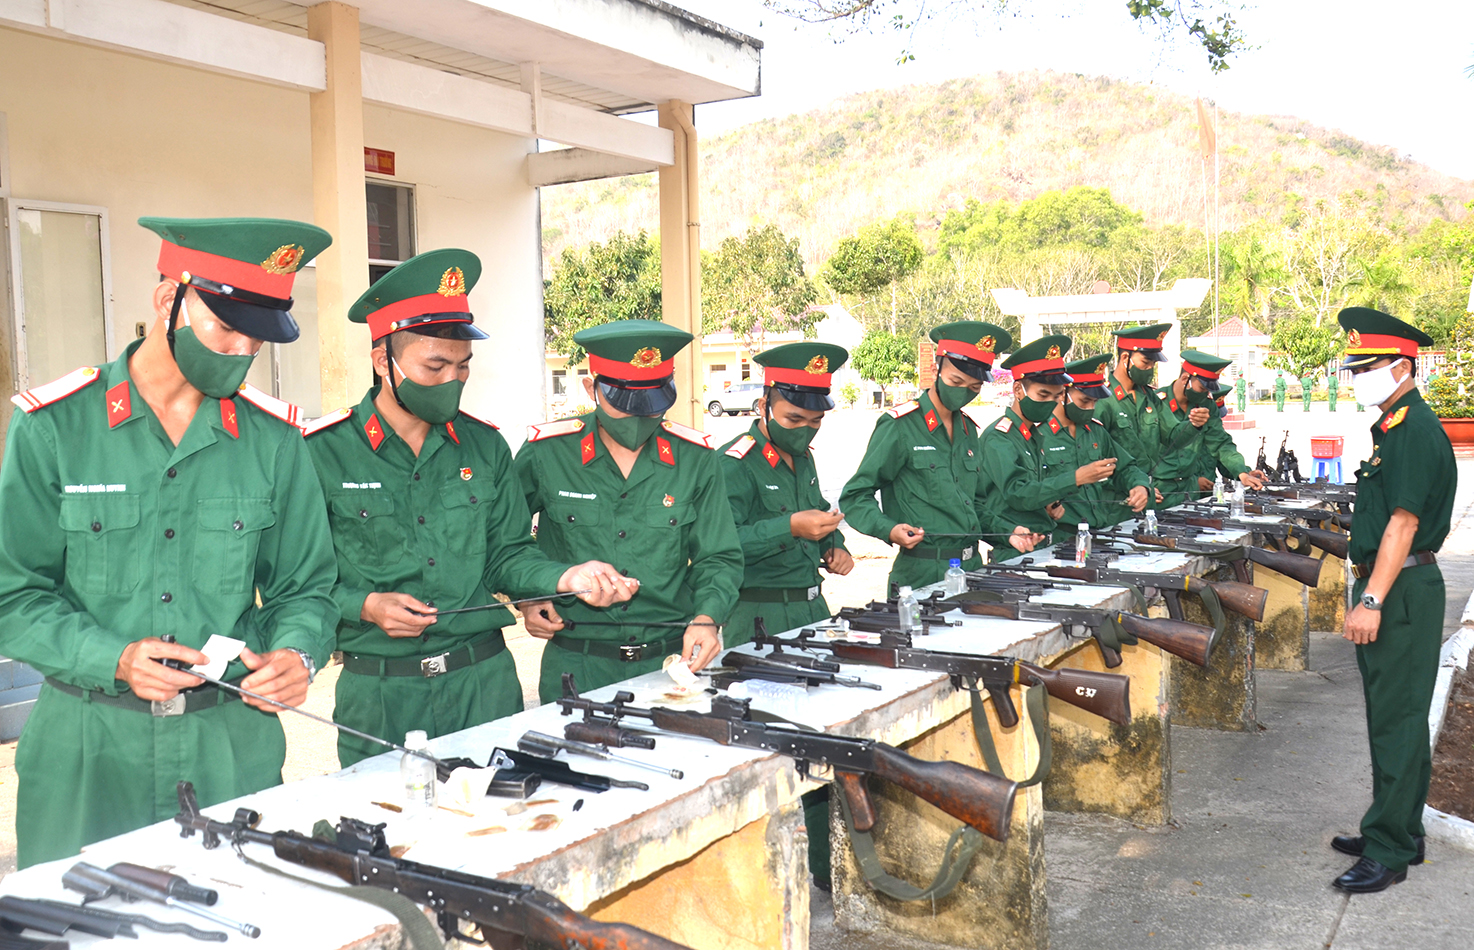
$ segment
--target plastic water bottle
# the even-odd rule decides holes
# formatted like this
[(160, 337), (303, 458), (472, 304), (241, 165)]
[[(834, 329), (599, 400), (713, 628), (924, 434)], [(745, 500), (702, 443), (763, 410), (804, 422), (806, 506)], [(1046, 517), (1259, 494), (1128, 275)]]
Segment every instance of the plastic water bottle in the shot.
[(901, 586), (899, 590), (898, 611), (899, 626), (905, 632), (917, 632), (919, 627), (918, 618), (919, 609), (917, 601), (910, 586)]
[(728, 695), (737, 699), (750, 699), (763, 711), (792, 719), (802, 715), (802, 702), (808, 697), (808, 691), (803, 685), (754, 679), (732, 683), (727, 690)]
[(1225, 486), (1221, 472), (1216, 474), (1213, 489), (1213, 500), (1215, 504), (1223, 504), (1225, 500)]
[[(401, 760), (400, 771), (403, 783), (406, 812), (429, 810), (436, 805), (437, 797), (435, 763), (420, 756), (404, 753)], [(411, 751), (428, 751), (428, 734), (422, 730), (414, 730), (407, 733), (404, 744)]]
[(1237, 482), (1231, 496), (1231, 509), (1230, 513), (1232, 518), (1237, 519), (1244, 517), (1245, 495), (1245, 488), (1242, 482)]
[(1075, 548), (1075, 558), (1078, 566), (1084, 566), (1091, 554), (1091, 540), (1090, 527), (1088, 523), (1079, 523), (1077, 532)]
[(1158, 532), (1158, 523), (1155, 509), (1147, 508), (1144, 514), (1144, 526), (1143, 530), (1146, 535), (1156, 536)]
[(944, 576), (944, 591), (949, 596), (965, 593), (966, 588), (966, 572), (962, 569), (960, 559), (955, 558), (950, 560), (949, 566)]

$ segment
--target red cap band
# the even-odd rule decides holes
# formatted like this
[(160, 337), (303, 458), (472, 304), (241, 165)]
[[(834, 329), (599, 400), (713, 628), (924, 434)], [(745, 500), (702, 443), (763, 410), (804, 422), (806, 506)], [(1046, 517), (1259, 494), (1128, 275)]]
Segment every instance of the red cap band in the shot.
[(1139, 338), (1133, 338), (1117, 337), (1116, 343), (1119, 349), (1163, 349), (1163, 341), (1158, 339), (1150, 338), (1143, 339)]
[(1183, 370), (1191, 374), (1214, 380), (1219, 379), (1220, 373), (1212, 371), (1206, 369), (1184, 361), (1182, 365)]
[[(394, 325), (398, 322), (429, 314), (452, 313), (466, 313), (468, 317), (464, 320), (450, 319), (435, 321), (431, 323), (469, 322), (469, 299), (464, 293), (448, 296), (437, 293), (430, 293), (396, 301), (368, 314), (367, 319), (372, 339), (377, 340), (399, 328)], [(416, 326), (432, 324), (427, 322)]]
[(281, 299), (290, 298), (296, 272), (279, 274), (268, 271), (261, 264), (249, 263), (173, 244), (165, 240), (162, 245), (157, 265), (158, 272), (169, 279), (180, 280), (184, 272), (216, 282), (266, 296)]
[(651, 381), (673, 376), (673, 358), (646, 366), (638, 366), (632, 363), (607, 358), (589, 353), (589, 365), (595, 375), (618, 379), (636, 381)]
[[(956, 340), (944, 339), (937, 342), (937, 352), (944, 354), (961, 356), (991, 365), (995, 358), (995, 351), (990, 348), (985, 349), (976, 344)], [(984, 341), (996, 346), (992, 337), (985, 337)]]
[(1396, 336), (1365, 333), (1353, 331), (1349, 334), (1348, 346), (1345, 352), (1350, 355), (1368, 355), (1395, 354), (1413, 358), (1417, 358), (1419, 346), (1416, 341)]
[(1073, 383), (1076, 387), (1099, 387), (1104, 385), (1104, 376), (1101, 374), (1084, 374), (1072, 373)]
[(765, 385), (772, 385), (776, 383), (785, 383), (794, 385), (824, 388), (830, 388), (832, 373), (812, 373), (805, 369), (795, 369), (775, 367), (764, 367), (764, 379)]
[(1018, 364), (1008, 368), (1015, 378), (1027, 375), (1033, 375), (1053, 372), (1064, 373), (1064, 361), (1062, 357), (1040, 359)]

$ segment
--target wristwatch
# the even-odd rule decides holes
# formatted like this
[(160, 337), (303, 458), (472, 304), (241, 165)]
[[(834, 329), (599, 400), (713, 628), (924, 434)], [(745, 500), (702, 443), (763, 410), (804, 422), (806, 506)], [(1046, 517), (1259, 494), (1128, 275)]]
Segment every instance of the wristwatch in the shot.
[(1370, 593), (1365, 593), (1361, 596), (1360, 605), (1369, 610), (1379, 611), (1383, 608), (1383, 603)]
[(302, 661), (308, 672), (309, 680), (309, 685), (314, 681), (317, 670), (315, 664), (310, 654), (300, 649), (294, 648), (286, 648), (298, 655)]

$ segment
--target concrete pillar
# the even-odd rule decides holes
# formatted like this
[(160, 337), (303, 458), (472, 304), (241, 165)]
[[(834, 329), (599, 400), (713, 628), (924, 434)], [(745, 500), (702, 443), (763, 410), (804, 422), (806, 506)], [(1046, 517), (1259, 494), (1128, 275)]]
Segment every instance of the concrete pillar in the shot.
[[(1226, 627), (1211, 655), (1207, 669), (1182, 660), (1173, 660), (1171, 700), (1171, 719), (1175, 725), (1233, 731), (1251, 731), (1257, 728), (1256, 678), (1258, 625), (1239, 614), (1228, 612)], [(1212, 621), (1198, 598), (1186, 595), (1182, 599), (1184, 620), (1209, 626)], [(1210, 580), (1233, 580), (1232, 568), (1225, 565), (1202, 576)], [(1266, 604), (1266, 620), (1270, 617), (1271, 604)]]
[(675, 164), (659, 169), (662, 321), (694, 334), (694, 342), (675, 357), (675, 381), (679, 398), (666, 417), (697, 428), (702, 427), (702, 333), (698, 158), (693, 106), (674, 100), (658, 105), (658, 125), (673, 131)]
[[(1307, 586), (1282, 574), (1255, 565), (1254, 584), (1268, 591), (1264, 620), (1256, 624), (1256, 650), (1260, 667), (1267, 669), (1301, 671), (1309, 669), (1309, 641), (1312, 592)], [(1336, 629), (1329, 626), (1314, 629)], [(1344, 584), (1339, 589), (1344, 597)], [(1341, 559), (1334, 559), (1339, 568)], [(1323, 577), (1330, 572), (1322, 570)]]
[(370, 382), (367, 328), (346, 322), (347, 309), (368, 286), (367, 234), (359, 18), (358, 8), (332, 0), (308, 8), (308, 37), (323, 43), (326, 51), (326, 90), (310, 96), (314, 220), (333, 235), (333, 245), (316, 259), (317, 307), (322, 405), (325, 410), (357, 403)]

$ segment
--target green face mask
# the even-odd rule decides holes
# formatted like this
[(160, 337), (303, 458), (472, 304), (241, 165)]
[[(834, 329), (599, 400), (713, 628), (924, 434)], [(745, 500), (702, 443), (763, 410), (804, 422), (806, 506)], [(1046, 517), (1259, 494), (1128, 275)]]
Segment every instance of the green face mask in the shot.
[[(214, 398), (227, 398), (236, 393), (246, 376), (254, 360), (254, 355), (233, 355), (219, 353), (209, 348), (198, 339), (191, 325), (174, 329), (174, 359), (188, 382), (204, 395)], [(183, 310), (188, 320), (187, 305)]]
[(1203, 392), (1198, 392), (1189, 383), (1185, 388), (1185, 395), (1188, 405), (1192, 407), (1209, 407), (1215, 402), (1213, 393)]
[(1151, 386), (1155, 373), (1155, 365), (1144, 370), (1132, 365), (1128, 365), (1128, 377), (1137, 388), (1146, 388)]
[(956, 411), (969, 404), (978, 397), (978, 393), (967, 387), (956, 387), (947, 384), (939, 378), (936, 381), (938, 399), (944, 409), (951, 411)]
[(418, 418), (433, 425), (439, 425), (452, 421), (457, 413), (465, 382), (458, 379), (435, 385), (422, 385), (408, 378), (400, 366), (394, 360), (393, 365), (401, 375), (396, 390), (400, 401), (406, 409)]
[(1044, 401), (1035, 400), (1027, 396), (1025, 391), (1018, 396), (1020, 407), (1020, 414), (1028, 421), (1032, 423), (1042, 423), (1049, 419), (1058, 404), (1056, 400)]
[(767, 420), (767, 428), (769, 439), (775, 447), (796, 457), (805, 454), (817, 430), (810, 426), (804, 425), (794, 428), (787, 428), (778, 423), (770, 414)]
[(595, 415), (599, 425), (618, 443), (627, 449), (634, 450), (645, 444), (660, 427), (664, 416), (629, 416), (621, 418), (612, 418), (600, 403), (595, 409)]
[(1067, 417), (1078, 426), (1082, 426), (1087, 425), (1094, 415), (1094, 410), (1080, 407), (1071, 400), (1067, 399), (1065, 403), (1065, 412)]

